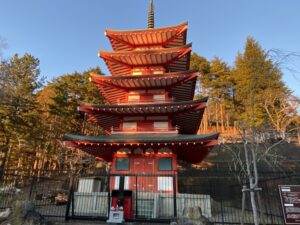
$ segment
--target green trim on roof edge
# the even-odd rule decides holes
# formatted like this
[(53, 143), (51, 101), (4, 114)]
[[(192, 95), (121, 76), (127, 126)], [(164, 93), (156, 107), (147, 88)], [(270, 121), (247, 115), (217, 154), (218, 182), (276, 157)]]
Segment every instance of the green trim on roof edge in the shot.
[(93, 73), (93, 75), (98, 76), (101, 78), (105, 78), (118, 79), (138, 79), (153, 78), (157, 78), (170, 75), (183, 74), (190, 74), (198, 72), (198, 70), (196, 69), (190, 69), (192, 70), (188, 70), (180, 72), (169, 72), (161, 74), (152, 74), (136, 75), (116, 75), (114, 76), (102, 74), (97, 74)]
[(191, 141), (202, 141), (211, 139), (219, 137), (219, 133), (215, 132), (216, 133), (206, 134), (197, 135), (171, 134), (123, 134), (117, 134), (97, 136), (88, 136), (74, 135), (68, 134), (64, 136), (64, 141), (85, 141), (97, 143), (98, 142), (103, 142), (108, 143), (115, 142), (119, 143), (140, 142), (144, 143), (159, 142), (168, 142)]
[(90, 106), (95, 107), (110, 108), (112, 107), (117, 108), (121, 108), (135, 106), (148, 106), (150, 107), (155, 106), (159, 107), (160, 106), (174, 106), (188, 104), (193, 104), (197, 103), (206, 102), (208, 101), (208, 97), (203, 97), (203, 98), (195, 100), (189, 101), (172, 102), (154, 103), (146, 103), (128, 104), (121, 104), (119, 105), (115, 104), (103, 105), (105, 104), (98, 105), (81, 102), (80, 103), (81, 106)]

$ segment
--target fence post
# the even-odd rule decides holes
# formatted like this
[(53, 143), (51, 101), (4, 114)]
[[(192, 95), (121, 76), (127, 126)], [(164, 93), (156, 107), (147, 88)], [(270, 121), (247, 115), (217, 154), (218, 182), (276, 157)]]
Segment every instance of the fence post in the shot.
[(263, 225), (266, 225), (266, 223), (263, 211), (262, 203), (259, 191), (255, 192), (257, 193), (257, 197), (259, 208), (260, 214), (260, 218), (262, 222)]
[(69, 219), (69, 214), (71, 203), (72, 201), (72, 210), (75, 210), (73, 209), (74, 207), (73, 201), (74, 199), (73, 197), (74, 189), (75, 175), (72, 175), (70, 185), (68, 199), (66, 208), (65, 217), (65, 221), (68, 221)]
[(110, 206), (111, 208), (110, 203), (110, 198), (111, 200), (110, 191), (110, 183), (111, 175), (109, 172), (107, 175), (107, 191), (108, 195), (106, 196), (108, 196), (107, 201), (107, 218), (109, 218), (110, 210)]
[(220, 204), (221, 202), (221, 214), (222, 220), (222, 224), (224, 224), (224, 209), (223, 200), (222, 198)]
[[(267, 212), (269, 214), (268, 216), (268, 220), (270, 217), (271, 221), (271, 224), (274, 224), (273, 216), (272, 207), (273, 204), (270, 202), (271, 198), (269, 196), (269, 192), (271, 192), (271, 189), (270, 191), (267, 183), (265, 183), (264, 186), (265, 186), (265, 190), (268, 194), (267, 197), (268, 195), (267, 200), (267, 205), (269, 206)], [(280, 199), (279, 194), (278, 192), (278, 199)], [(284, 217), (283, 214), (281, 218), (284, 218)], [(283, 222), (284, 225), (284, 219), (283, 219), (282, 223)], [(278, 205), (280, 206), (281, 204), (279, 203)], [(272, 185), (275, 185), (273, 182)], [(269, 221), (268, 222), (269, 224)]]
[(245, 201), (246, 195), (245, 197), (246, 193), (244, 190), (246, 190), (247, 186), (246, 188), (246, 185), (243, 185), (243, 187), (241, 191), (242, 191), (242, 210), (241, 221), (241, 225), (244, 225), (245, 208)]
[(36, 177), (33, 177), (31, 182), (29, 194), (28, 196), (28, 200), (30, 201), (32, 196), (33, 189), (36, 182)]
[(135, 210), (135, 218), (137, 218), (138, 214), (138, 178), (136, 174), (135, 179), (135, 189), (136, 193), (135, 202), (136, 209)]
[(72, 217), (74, 217), (74, 208), (75, 204), (73, 203), (75, 203), (74, 196), (74, 187), (73, 185), (71, 196), (72, 197), (71, 204), (72, 204), (71, 213)]
[(5, 173), (3, 168), (0, 168), (0, 182), (4, 182), (4, 179)]
[(176, 186), (176, 174), (174, 174), (173, 177), (173, 199), (174, 215), (175, 219), (177, 216), (177, 201), (176, 196), (177, 198), (176, 194), (177, 190), (176, 189), (177, 184)]

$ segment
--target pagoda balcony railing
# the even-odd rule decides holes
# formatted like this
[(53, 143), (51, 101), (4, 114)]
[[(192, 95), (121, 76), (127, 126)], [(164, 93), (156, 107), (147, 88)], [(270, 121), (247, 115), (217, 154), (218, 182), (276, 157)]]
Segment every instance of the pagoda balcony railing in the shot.
[(139, 99), (133, 100), (135, 99), (127, 100), (118, 101), (118, 104), (136, 104), (153, 103), (165, 103), (174, 102), (175, 100), (175, 98), (158, 99), (154, 99), (150, 97), (146, 97), (146, 98)]
[(177, 134), (179, 129), (179, 127), (177, 126), (173, 127), (165, 128), (145, 127), (129, 128), (127, 128), (111, 127), (111, 133), (114, 134), (129, 133), (133, 134), (134, 133), (166, 133), (171, 134), (169, 133), (176, 134)]

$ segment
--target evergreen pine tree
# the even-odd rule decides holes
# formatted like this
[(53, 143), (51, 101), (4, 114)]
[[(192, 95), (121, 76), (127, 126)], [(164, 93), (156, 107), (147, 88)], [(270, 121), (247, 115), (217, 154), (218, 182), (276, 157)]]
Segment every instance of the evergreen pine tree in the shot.
[(268, 55), (266, 51), (264, 51), (257, 41), (255, 41), (252, 37), (248, 37), (245, 46), (244, 52), (238, 54), (235, 63), (235, 67), (232, 73), (235, 84), (235, 106), (238, 120), (243, 120), (250, 123), (251, 105), (251, 96), (253, 96), (254, 104), (254, 117), (255, 125), (257, 126), (268, 123), (268, 118), (262, 104), (265, 102), (265, 92), (270, 89), (277, 92), (285, 92), (287, 89), (281, 79), (282, 75), (280, 69), (276, 66)]

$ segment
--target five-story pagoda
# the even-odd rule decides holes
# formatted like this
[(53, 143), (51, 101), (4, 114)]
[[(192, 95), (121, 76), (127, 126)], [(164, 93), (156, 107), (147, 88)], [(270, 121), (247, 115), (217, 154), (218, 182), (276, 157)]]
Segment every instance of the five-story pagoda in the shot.
[[(142, 30), (119, 31), (107, 29), (105, 33), (112, 45), (113, 51), (100, 51), (99, 55), (105, 62), (112, 76), (104, 76), (96, 74), (91, 74), (91, 80), (98, 88), (109, 104), (101, 105), (80, 105), (79, 110), (85, 113), (108, 134), (101, 136), (87, 136), (65, 135), (65, 144), (70, 147), (78, 148), (107, 162), (112, 163), (110, 172), (120, 174), (161, 174), (176, 173), (177, 160), (182, 160), (191, 163), (200, 163), (217, 141), (218, 133), (206, 134), (197, 134), (208, 98), (194, 100), (195, 85), (197, 80), (197, 72), (189, 69), (192, 44), (186, 44), (186, 40), (188, 24), (186, 23), (175, 26), (160, 28), (154, 28), (153, 7), (151, 0), (148, 23), (148, 29)], [(146, 190), (155, 192), (159, 191), (159, 181), (151, 180), (153, 184), (145, 186), (147, 184), (141, 180), (138, 186), (140, 190)], [(128, 179), (126, 188), (133, 188)]]

